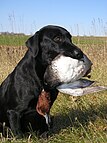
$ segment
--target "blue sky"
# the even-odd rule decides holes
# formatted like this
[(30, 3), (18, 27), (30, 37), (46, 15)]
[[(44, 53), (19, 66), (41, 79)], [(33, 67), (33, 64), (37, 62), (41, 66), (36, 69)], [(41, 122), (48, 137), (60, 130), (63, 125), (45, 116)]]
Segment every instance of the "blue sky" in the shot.
[(3, 31), (16, 32), (20, 32), (28, 34), (33, 34), (42, 27), (46, 25), (52, 24), (53, 25), (59, 25), (64, 27), (68, 30), (69, 30), (72, 35), (107, 35), (107, 0), (28, 0), (1, 0), (0, 3), (0, 32)]

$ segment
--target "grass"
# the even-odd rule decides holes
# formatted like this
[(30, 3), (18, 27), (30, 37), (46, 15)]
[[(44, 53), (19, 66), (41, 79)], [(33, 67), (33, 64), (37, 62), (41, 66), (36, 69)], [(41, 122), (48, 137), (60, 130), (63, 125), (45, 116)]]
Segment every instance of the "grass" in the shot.
[[(3, 138), (1, 134), (0, 143), (4, 142), (9, 143), (9, 142), (18, 143), (27, 143), (25, 142), (31, 143), (35, 142), (36, 143), (70, 143), (106, 143), (107, 141), (107, 91), (96, 93), (87, 95), (82, 97), (74, 98), (72, 96), (64, 95), (60, 93), (51, 110), (51, 113), (54, 117), (54, 125), (53, 130), (49, 133), (49, 137), (48, 139), (44, 139), (42, 138), (38, 139), (33, 133), (27, 138), (17, 140), (13, 137), (11, 141), (7, 138)], [(107, 85), (107, 38), (105, 37), (93, 37), (89, 36), (91, 37), (73, 37), (73, 42), (85, 52), (92, 61), (93, 63), (92, 75), (91, 79), (94, 80), (99, 81), (95, 84), (100, 85)], [(17, 38), (11, 37), (5, 37), (4, 35), (3, 40), (0, 36), (0, 83), (5, 79), (7, 75), (11, 72), (19, 61), (23, 56), (27, 49), (24, 45), (24, 43), (28, 37), (24, 36), (23, 37), (23, 38), (19, 36)]]
[(2, 46), (4, 45), (7, 46), (5, 45), (10, 46), (25, 46), (25, 41), (27, 40), (29, 36), (23, 35), (0, 35), (0, 45), (2, 45)]

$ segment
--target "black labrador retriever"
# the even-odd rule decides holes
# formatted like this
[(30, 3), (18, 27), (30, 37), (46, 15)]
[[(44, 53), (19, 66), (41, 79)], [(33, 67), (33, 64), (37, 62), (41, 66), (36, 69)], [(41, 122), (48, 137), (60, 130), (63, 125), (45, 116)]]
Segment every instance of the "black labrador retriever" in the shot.
[(47, 124), (46, 126), (45, 118), (39, 114), (36, 110), (37, 101), (42, 89), (44, 89), (50, 93), (51, 97), (51, 107), (57, 96), (58, 92), (55, 88), (53, 88), (47, 87), (44, 83), (44, 74), (47, 67), (51, 62), (58, 54), (62, 54), (79, 60), (83, 58), (83, 52), (76, 46), (72, 43), (71, 36), (69, 32), (65, 29), (61, 27), (57, 26), (50, 25), (44, 27), (38, 31), (31, 37), (27, 40), (26, 45), (28, 48), (28, 50), (25, 55), (15, 68), (11, 74), (7, 77), (0, 87), (0, 119), (1, 125), (4, 121), (5, 122), (7, 127), (8, 125), (12, 131), (14, 135), (18, 136), (22, 135), (22, 132), (24, 132), (28, 131), (27, 127), (30, 121), (31, 127), (32, 125), (33, 130), (38, 130), (42, 133), (48, 129)]

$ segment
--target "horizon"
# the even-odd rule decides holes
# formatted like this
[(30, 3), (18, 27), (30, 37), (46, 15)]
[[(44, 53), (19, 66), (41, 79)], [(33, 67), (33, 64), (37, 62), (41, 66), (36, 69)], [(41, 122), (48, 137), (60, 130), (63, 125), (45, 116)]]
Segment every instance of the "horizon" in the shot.
[(96, 0), (92, 1), (92, 0), (88, 1), (82, 0), (83, 1), (77, 0), (73, 1), (69, 0), (63, 1), (59, 0), (59, 1), (55, 0), (50, 2), (49, 0), (43, 1), (41, 0), (37, 1), (33, 0), (25, 2), (27, 1), (25, 0), (21, 1), (21, 0), (17, 1), (11, 0), (10, 1), (6, 0), (1, 0), (1, 4), (0, 15), (1, 19), (2, 19), (0, 23), (0, 32), (4, 32), (23, 33), (29, 35), (31, 35), (43, 27), (47, 25), (58, 25), (63, 27), (67, 29), (71, 34), (71, 35), (75, 36), (79, 35), (82, 36), (86, 35), (87, 36), (93, 35), (94, 36), (107, 36), (107, 17), (106, 12), (107, 14), (107, 7), (106, 9), (107, 2), (106, 0), (98, 1)]

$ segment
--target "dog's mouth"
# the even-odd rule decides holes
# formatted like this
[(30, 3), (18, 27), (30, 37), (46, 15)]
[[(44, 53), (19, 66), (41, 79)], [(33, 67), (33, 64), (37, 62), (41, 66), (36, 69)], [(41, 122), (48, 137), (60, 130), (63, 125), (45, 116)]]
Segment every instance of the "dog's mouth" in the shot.
[(87, 71), (83, 77), (86, 77), (91, 78), (91, 66)]

